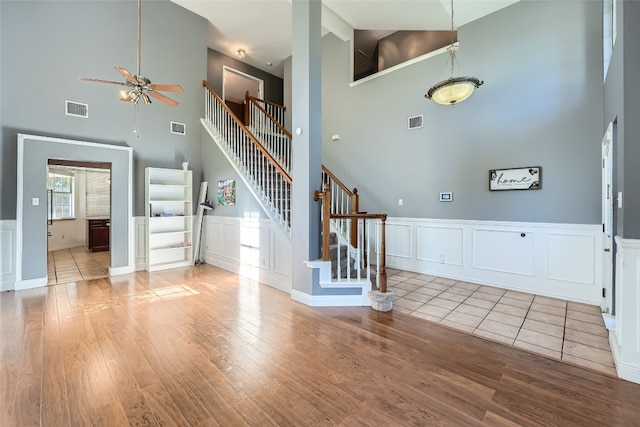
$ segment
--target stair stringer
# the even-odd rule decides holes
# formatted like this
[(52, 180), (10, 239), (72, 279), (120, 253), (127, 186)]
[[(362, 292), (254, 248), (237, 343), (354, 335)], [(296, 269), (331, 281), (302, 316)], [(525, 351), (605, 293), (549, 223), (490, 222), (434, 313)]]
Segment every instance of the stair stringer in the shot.
[(277, 226), (276, 228), (287, 241), (291, 242), (291, 229), (273, 207), (262, 191), (258, 189), (253, 181), (246, 174), (243, 166), (236, 161), (234, 153), (228, 149), (228, 146), (221, 135), (207, 123), (206, 119), (202, 118), (201, 122), (203, 126), (207, 131), (213, 140), (227, 159), (267, 215)]

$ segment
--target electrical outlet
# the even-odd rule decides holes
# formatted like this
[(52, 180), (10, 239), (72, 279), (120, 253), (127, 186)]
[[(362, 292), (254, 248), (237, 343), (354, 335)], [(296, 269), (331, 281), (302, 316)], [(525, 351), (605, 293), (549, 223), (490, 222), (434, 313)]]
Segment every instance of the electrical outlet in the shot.
[(401, 206), (403, 205), (403, 199), (398, 199), (398, 205)]

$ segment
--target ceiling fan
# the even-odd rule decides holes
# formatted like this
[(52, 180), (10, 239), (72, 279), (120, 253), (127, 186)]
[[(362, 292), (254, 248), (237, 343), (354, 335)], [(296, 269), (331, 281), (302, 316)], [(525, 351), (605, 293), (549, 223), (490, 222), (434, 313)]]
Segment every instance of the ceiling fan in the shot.
[(119, 93), (121, 94), (120, 101), (128, 101), (137, 104), (141, 99), (146, 104), (151, 104), (150, 96), (171, 106), (178, 106), (178, 102), (158, 92), (158, 91), (175, 92), (184, 92), (183, 88), (179, 85), (157, 84), (152, 84), (149, 79), (141, 75), (140, 71), (141, 55), (141, 0), (138, 0), (138, 9), (137, 56), (137, 72), (134, 76), (127, 70), (121, 67), (115, 66), (114, 68), (125, 78), (125, 82), (120, 82), (82, 77), (79, 79), (84, 81), (104, 83), (123, 86), (126, 88)]

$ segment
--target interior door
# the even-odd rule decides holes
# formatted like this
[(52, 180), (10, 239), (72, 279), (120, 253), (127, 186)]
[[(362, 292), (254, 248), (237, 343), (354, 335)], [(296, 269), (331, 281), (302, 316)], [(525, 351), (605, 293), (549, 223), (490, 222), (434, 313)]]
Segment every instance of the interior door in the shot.
[(606, 313), (612, 313), (613, 283), (613, 184), (612, 180), (613, 176), (613, 148), (613, 125), (610, 123), (605, 133), (602, 143), (602, 222), (603, 226), (602, 231), (602, 247), (604, 252), (602, 257), (603, 289), (603, 297), (601, 305), (602, 311)]

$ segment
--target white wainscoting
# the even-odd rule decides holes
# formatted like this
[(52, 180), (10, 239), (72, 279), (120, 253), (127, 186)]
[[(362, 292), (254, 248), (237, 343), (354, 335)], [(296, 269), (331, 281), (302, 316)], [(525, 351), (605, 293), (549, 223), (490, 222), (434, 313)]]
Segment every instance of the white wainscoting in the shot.
[(134, 244), (133, 242), (134, 265), (136, 271), (146, 270), (146, 218), (143, 216), (133, 217), (133, 236)]
[(640, 384), (640, 313), (639, 309), (640, 305), (640, 240), (632, 239), (626, 239), (616, 236), (615, 240), (616, 248), (615, 304), (615, 330), (608, 335), (617, 371), (619, 377)]
[(205, 261), (210, 264), (245, 276), (288, 293), (291, 292), (292, 271), (291, 256), (291, 243), (282, 236), (276, 225), (267, 219), (257, 219), (206, 215), (205, 220), (204, 233), (205, 237), (204, 241)]
[(511, 289), (595, 305), (600, 305), (602, 288), (601, 225), (499, 222), (491, 221), (445, 220), (414, 218), (388, 218), (386, 230), (387, 254), (387, 267), (400, 269)]
[(16, 258), (15, 254), (16, 248), (16, 220), (0, 220), (0, 291), (13, 290), (15, 286), (16, 274)]

